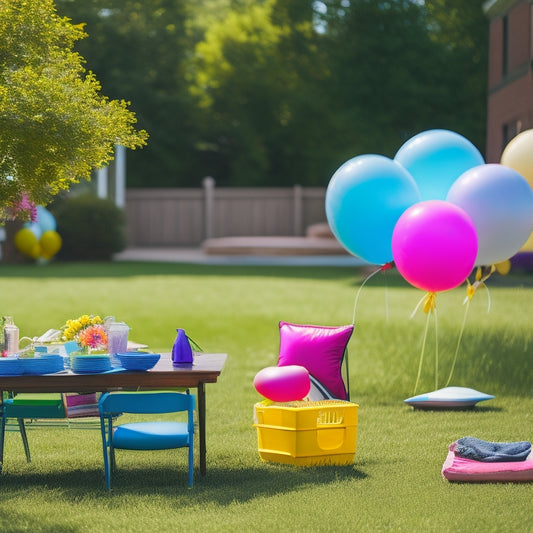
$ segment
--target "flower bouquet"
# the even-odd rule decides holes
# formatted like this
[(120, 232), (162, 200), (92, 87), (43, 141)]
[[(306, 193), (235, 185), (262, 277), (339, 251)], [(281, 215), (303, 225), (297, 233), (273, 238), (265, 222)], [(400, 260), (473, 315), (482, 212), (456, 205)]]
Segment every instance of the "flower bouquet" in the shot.
[(104, 322), (99, 315), (83, 315), (76, 319), (68, 320), (62, 329), (63, 333), (62, 338), (65, 341), (76, 341), (79, 346), (79, 350), (71, 353), (79, 355), (102, 354), (107, 353), (107, 344), (108, 340)]
[(73, 320), (68, 320), (62, 329), (63, 333), (62, 338), (65, 342), (74, 340), (78, 343), (79, 349), (71, 353), (71, 367), (74, 372), (79, 373), (89, 373), (106, 371), (111, 369), (111, 362), (108, 350), (108, 339), (104, 321), (97, 315), (83, 315), (78, 318)]

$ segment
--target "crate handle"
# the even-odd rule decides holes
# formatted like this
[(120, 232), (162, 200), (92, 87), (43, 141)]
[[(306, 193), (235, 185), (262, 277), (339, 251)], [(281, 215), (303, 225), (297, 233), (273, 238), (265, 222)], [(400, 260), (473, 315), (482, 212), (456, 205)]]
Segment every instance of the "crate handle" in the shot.
[(339, 425), (343, 423), (344, 416), (336, 411), (328, 410), (319, 411), (317, 419), (317, 426), (335, 425)]

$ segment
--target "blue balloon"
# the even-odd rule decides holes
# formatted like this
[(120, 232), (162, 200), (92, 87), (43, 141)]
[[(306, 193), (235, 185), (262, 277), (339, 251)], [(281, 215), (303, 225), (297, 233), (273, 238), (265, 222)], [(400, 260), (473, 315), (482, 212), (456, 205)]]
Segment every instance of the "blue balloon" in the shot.
[(37, 208), (37, 222), (40, 228), (42, 233), (49, 231), (56, 231), (57, 227), (56, 221), (54, 216), (44, 207), (38, 204)]
[(26, 222), (23, 227), (30, 229), (37, 239), (38, 240), (39, 240), (42, 234), (42, 230), (37, 222)]
[(466, 171), (476, 166), (484, 164), (484, 159), (480, 152), (469, 140), (457, 133), (448, 130), (436, 129), (423, 132), (408, 140), (398, 151), (394, 160), (403, 166), (413, 177), (418, 186), (423, 201), (436, 199), (445, 200), (451, 185)]
[(385, 156), (369, 154), (355, 157), (344, 163), (333, 175), (327, 188), (325, 203), (327, 219), (333, 233), (341, 244), (351, 253), (370, 263), (381, 265), (392, 261), (392, 234), (397, 221), (407, 208), (420, 201), (420, 194), (413, 178), (401, 165)]

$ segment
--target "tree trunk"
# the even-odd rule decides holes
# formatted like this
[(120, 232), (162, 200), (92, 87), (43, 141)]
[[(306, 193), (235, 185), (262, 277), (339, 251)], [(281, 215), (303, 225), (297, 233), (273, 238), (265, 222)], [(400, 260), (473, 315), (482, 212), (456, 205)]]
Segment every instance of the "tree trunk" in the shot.
[(27, 258), (20, 253), (15, 246), (14, 239), (15, 234), (22, 228), (24, 223), (18, 220), (6, 222), (4, 227), (6, 236), (5, 240), (1, 245), (1, 262), (3, 263), (16, 264), (26, 262)]

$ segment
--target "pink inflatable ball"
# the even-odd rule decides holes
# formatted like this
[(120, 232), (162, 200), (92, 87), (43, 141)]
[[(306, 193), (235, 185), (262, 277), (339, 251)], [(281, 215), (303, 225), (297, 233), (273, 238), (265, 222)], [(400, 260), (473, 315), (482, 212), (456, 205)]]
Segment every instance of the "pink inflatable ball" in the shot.
[(279, 366), (267, 367), (259, 371), (254, 378), (254, 386), (257, 392), (269, 400), (276, 402), (282, 402), (299, 401), (306, 397), (309, 393), (311, 386), (308, 370), (303, 367), (298, 365), (289, 365), (287, 366)]

